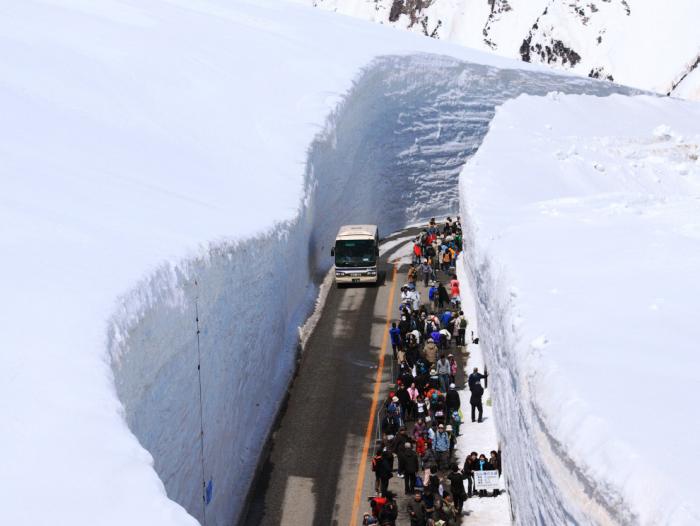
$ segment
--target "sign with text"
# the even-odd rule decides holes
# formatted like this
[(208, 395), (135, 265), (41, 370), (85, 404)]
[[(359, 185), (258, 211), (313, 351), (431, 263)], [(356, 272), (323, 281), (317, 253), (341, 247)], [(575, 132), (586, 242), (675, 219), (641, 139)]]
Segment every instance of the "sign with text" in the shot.
[(485, 471), (474, 471), (475, 489), (480, 490), (492, 490), (500, 488), (499, 475), (497, 470), (489, 470)]

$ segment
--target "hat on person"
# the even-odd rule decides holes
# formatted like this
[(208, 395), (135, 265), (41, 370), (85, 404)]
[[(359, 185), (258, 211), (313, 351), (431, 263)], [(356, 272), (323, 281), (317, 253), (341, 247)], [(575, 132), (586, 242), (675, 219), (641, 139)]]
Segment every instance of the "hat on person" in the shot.
[(411, 442), (407, 442), (405, 443), (405, 447), (406, 447), (410, 448), (411, 446)]
[(426, 416), (425, 418), (425, 422), (427, 423), (431, 421), (431, 417), (430, 416)]
[(400, 399), (396, 396), (393, 396), (392, 399), (393, 402), (398, 402), (399, 400)]
[(448, 386), (452, 389), (456, 389), (454, 388), (456, 387), (454, 383), (452, 383)]
[(449, 352), (448, 357), (454, 357), (454, 354), (450, 353)]
[(447, 431), (452, 431), (452, 429), (453, 429), (451, 425), (448, 424), (445, 428)]

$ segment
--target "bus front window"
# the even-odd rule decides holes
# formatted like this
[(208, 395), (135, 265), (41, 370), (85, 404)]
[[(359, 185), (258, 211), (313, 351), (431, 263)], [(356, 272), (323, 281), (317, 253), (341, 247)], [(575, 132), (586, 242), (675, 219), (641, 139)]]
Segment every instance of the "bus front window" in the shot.
[(376, 263), (376, 245), (374, 241), (370, 240), (337, 240), (335, 247), (335, 263), (336, 267), (359, 267), (374, 266)]

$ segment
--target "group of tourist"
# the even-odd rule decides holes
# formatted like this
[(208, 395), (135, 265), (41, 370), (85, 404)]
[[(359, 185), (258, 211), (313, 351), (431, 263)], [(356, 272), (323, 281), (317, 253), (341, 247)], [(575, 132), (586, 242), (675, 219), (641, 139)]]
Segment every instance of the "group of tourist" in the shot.
[[(400, 512), (395, 492), (389, 489), (396, 461), (396, 476), (403, 480), (403, 494), (411, 496), (406, 507), (411, 526), (455, 526), (459, 523), (466, 498), (485, 495), (474, 490), (474, 471), (500, 469), (500, 455), (493, 450), (488, 457), (471, 453), (461, 467), (455, 462), (454, 451), (462, 422), (461, 401), (456, 386), (459, 365), (455, 356), (459, 348), (467, 346), (467, 330), (469, 323), (461, 308), (460, 289), (453, 265), (462, 247), (462, 233), (460, 223), (448, 217), (444, 225), (438, 226), (434, 218), (414, 241), (412, 262), (408, 271), (406, 284), (402, 287), (398, 321), (391, 323), (390, 336), (394, 361), (398, 364), (394, 385), (384, 402), (383, 416), (380, 420), (381, 440), (372, 459), (376, 496), (370, 497), (371, 511), (363, 517), (363, 524), (395, 525)], [(468, 378), (472, 422), (482, 422), (483, 381), (488, 377), (475, 367)], [(426, 302), (415, 285), (420, 278), (428, 288)], [(442, 273), (447, 287), (438, 279)]]

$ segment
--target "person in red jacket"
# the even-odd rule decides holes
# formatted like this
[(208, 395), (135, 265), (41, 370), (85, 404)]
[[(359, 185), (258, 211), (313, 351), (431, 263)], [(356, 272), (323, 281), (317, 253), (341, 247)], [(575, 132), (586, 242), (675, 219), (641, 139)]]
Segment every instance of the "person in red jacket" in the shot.
[(456, 276), (452, 276), (452, 278), (450, 282), (450, 289), (451, 299), (455, 299), (459, 300), (460, 296), (460, 287), (459, 282)]
[(416, 242), (414, 245), (413, 250), (413, 264), (415, 265), (419, 265), (421, 261), (422, 253), (422, 249), (420, 243)]

